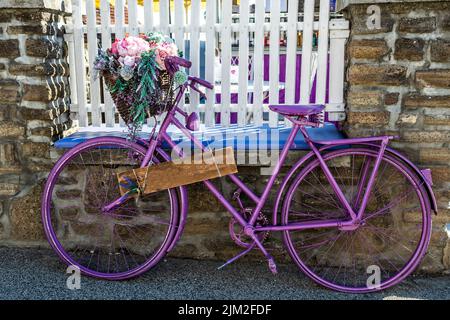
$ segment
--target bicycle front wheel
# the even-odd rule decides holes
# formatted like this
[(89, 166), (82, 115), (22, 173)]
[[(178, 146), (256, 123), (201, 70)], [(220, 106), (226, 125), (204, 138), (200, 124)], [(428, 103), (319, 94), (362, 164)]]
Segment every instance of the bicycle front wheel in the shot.
[[(361, 224), (354, 230), (344, 230), (337, 228), (323, 228), (284, 232), (284, 239), (286, 247), (294, 261), (305, 274), (321, 285), (341, 292), (360, 293), (382, 290), (400, 282), (416, 268), (426, 251), (430, 237), (431, 220), (429, 199), (421, 181), (404, 163), (385, 154), (380, 165), (367, 207), (363, 215)], [(289, 224), (309, 221), (338, 220), (347, 221), (351, 218), (339, 201), (323, 173), (318, 160), (314, 160), (307, 165), (294, 179), (286, 195), (282, 213), (282, 224)], [(356, 148), (329, 152), (324, 158), (339, 186), (355, 211), (360, 207), (364, 192), (377, 155), (376, 151), (363, 148)]]
[[(92, 139), (75, 147), (63, 155), (52, 170), (45, 186), (42, 201), (42, 216), (45, 233), (52, 247), (66, 264), (77, 266), (83, 274), (104, 279), (119, 280), (136, 276), (146, 271), (156, 264), (166, 253), (174, 237), (178, 222), (178, 201), (176, 189), (172, 189), (132, 198), (110, 212), (104, 213), (101, 208), (120, 197), (117, 172), (139, 168), (147, 149), (137, 144), (120, 138), (106, 137)], [(153, 164), (159, 161), (154, 158)]]

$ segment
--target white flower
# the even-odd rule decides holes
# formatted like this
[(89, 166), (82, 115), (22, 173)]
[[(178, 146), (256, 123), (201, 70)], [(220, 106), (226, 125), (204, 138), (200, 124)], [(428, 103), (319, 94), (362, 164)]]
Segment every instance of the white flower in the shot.
[(120, 76), (126, 81), (130, 80), (133, 76), (134, 74), (133, 69), (128, 66), (124, 66), (120, 71)]
[(136, 60), (134, 56), (125, 56), (123, 62), (123, 63), (125, 66), (134, 67), (135, 65)]

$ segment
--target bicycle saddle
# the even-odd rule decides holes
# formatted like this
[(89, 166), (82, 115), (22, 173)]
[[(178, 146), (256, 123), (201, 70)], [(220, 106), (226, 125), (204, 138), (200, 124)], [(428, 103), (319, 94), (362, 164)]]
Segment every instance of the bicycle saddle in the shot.
[(318, 114), (322, 111), (323, 111), (325, 107), (324, 105), (317, 104), (314, 104), (310, 105), (269, 105), (269, 109), (280, 114), (284, 116), (306, 116)]

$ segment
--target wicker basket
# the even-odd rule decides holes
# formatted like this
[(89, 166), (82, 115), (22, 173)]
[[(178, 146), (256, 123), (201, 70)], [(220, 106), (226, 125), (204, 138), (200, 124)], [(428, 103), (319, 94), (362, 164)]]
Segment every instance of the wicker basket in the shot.
[[(174, 98), (172, 80), (169, 74), (165, 71), (161, 71), (159, 74), (159, 80), (157, 83), (157, 87), (154, 94), (149, 98), (147, 112), (147, 117), (158, 115), (166, 111), (171, 107)], [(126, 124), (131, 123), (132, 119), (131, 116), (132, 106), (129, 101), (125, 101), (121, 100), (119, 94), (115, 93), (110, 93), (119, 114)], [(103, 76), (105, 83), (109, 90), (113, 87), (118, 77), (108, 73), (104, 73)], [(132, 99), (137, 99), (137, 93), (131, 88), (127, 88), (125, 93), (120, 96), (132, 97)]]

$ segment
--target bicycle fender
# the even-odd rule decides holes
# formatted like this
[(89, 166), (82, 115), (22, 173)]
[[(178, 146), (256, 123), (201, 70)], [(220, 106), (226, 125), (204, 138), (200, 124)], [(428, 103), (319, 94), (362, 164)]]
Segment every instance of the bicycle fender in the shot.
[[(432, 182), (431, 173), (431, 169), (420, 169), (413, 163), (404, 155), (398, 151), (394, 149), (387, 147), (386, 152), (391, 155), (399, 159), (405, 163), (419, 176), (421, 180), (424, 184), (430, 201), (431, 207), (435, 214), (437, 215), (438, 211), (437, 201), (432, 188), (433, 183)], [(377, 147), (377, 145), (371, 145)]]

